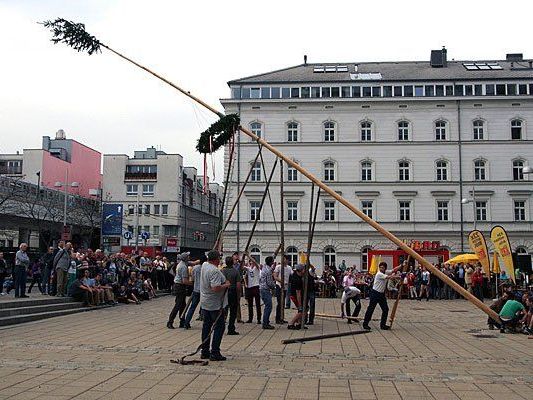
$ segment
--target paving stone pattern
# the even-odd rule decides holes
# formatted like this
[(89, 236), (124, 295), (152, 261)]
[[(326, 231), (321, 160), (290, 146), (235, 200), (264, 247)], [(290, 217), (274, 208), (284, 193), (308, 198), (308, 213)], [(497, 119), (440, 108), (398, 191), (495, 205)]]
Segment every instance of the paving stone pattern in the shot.
[[(164, 326), (174, 299), (167, 297), (138, 305), (120, 306), (89, 313), (77, 314), (0, 329), (0, 399), (163, 399), (361, 399), (433, 399), (438, 400), (533, 399), (533, 341), (522, 335), (502, 335), (497, 331), (487, 331), (485, 315), (464, 301), (402, 301), (393, 330), (380, 332), (378, 319), (372, 321), (373, 331), (368, 334), (289, 345), (281, 344), (282, 339), (361, 329), (358, 324), (349, 325), (340, 320), (318, 319), (308, 331), (289, 331), (284, 327), (265, 332), (258, 324), (238, 324), (239, 336), (224, 336), (222, 350), (229, 360), (222, 363), (211, 362), (207, 367), (170, 364), (170, 359), (179, 357), (199, 345), (201, 322), (194, 321), (192, 330), (168, 330)], [(318, 299), (316, 312), (339, 313), (338, 300)], [(374, 318), (379, 317), (379, 307)]]

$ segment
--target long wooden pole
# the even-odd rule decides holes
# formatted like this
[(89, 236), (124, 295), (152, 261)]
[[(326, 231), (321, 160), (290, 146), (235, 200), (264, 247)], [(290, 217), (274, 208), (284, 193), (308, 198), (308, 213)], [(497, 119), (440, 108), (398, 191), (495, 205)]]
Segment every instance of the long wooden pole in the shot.
[(309, 220), (308, 233), (307, 252), (306, 250), (307, 258), (305, 264), (304, 276), (303, 279), (302, 302), (302, 309), (301, 326), (303, 327), (307, 318), (307, 301), (308, 291), (309, 269), (310, 262), (309, 257), (310, 253), (312, 244), (312, 228), (313, 214), (314, 194), (314, 190), (315, 186), (312, 182), (310, 201)]
[[(321, 189), (338, 201), (373, 228), (410, 255), (433, 274), (450, 286), (457, 292), (497, 322), (501, 321), (497, 313), (473, 295), (436, 268), (429, 262), (409, 247), (393, 234), (365, 214), (310, 172), (292, 160), (266, 141), (256, 135), (247, 128), (240, 126), (239, 130), (262, 145), (271, 152), (313, 182)], [(190, 93), (158, 74), (114, 50), (106, 45), (100, 44), (118, 56), (126, 60), (161, 80), (220, 117), (224, 117), (224, 114)]]
[(285, 320), (285, 295), (286, 297), (285, 288), (285, 249), (284, 210), (285, 206), (284, 201), (284, 171), (283, 160), (281, 159), (279, 160), (280, 166), (280, 242), (279, 246), (280, 256), (280, 269), (281, 283), (280, 287), (281, 291), (280, 296), (280, 303), (282, 303), (277, 306), (280, 307), (280, 312), (279, 319), (280, 317), (280, 322)]
[[(403, 279), (401, 279), (398, 291), (398, 294), (392, 309), (389, 322), (389, 325), (391, 328), (394, 321), (397, 310), (401, 297), (403, 286)], [(411, 257), (409, 255), (407, 259), (408, 267), (409, 269), (409, 261)], [(407, 271), (403, 271), (401, 272), (405, 272)]]
[(286, 344), (303, 343), (309, 341), (319, 340), (346, 336), (350, 336), (369, 333), (369, 331), (352, 331), (337, 333), (312, 336), (303, 337), (299, 338), (289, 339), (282, 340), (282, 344)]

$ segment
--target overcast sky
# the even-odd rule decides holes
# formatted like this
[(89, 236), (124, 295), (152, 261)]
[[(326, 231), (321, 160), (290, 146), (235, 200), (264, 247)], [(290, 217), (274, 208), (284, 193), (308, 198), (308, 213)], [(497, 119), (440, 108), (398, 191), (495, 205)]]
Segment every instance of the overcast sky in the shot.
[[(64, 129), (68, 136), (104, 153), (124, 153), (132, 156), (134, 150), (155, 146), (169, 153), (181, 153), (187, 165), (201, 166), (201, 158), (193, 149), (198, 135), (214, 121), (211, 115), (168, 86), (104, 50), (102, 54), (89, 56), (50, 42), (50, 33), (36, 22), (61, 17), (86, 24), (86, 29), (102, 41), (186, 88), (220, 109), (219, 99), (229, 96), (228, 80), (302, 63), (304, 53), (314, 62), (402, 60), (428, 60), (430, 51), (446, 44), (449, 58), (462, 59), (504, 58), (507, 52), (523, 52), (526, 57), (533, 58), (530, 17), (533, 7), (530, 1), (491, 2), (487, 1), (348, 1), (322, 2), (300, 1), (239, 1), (29, 0), (0, 0), (0, 153), (40, 147), (42, 135), (53, 136), (58, 129)], [(222, 178), (222, 155), (217, 153), (217, 182)]]

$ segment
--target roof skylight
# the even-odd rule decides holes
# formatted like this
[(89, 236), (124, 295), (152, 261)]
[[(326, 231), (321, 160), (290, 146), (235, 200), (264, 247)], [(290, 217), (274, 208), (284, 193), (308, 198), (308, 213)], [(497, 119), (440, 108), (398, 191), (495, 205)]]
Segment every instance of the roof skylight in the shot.
[(472, 63), (463, 63), (463, 66), (468, 70), (501, 70), (504, 68), (497, 63), (491, 62), (474, 62)]

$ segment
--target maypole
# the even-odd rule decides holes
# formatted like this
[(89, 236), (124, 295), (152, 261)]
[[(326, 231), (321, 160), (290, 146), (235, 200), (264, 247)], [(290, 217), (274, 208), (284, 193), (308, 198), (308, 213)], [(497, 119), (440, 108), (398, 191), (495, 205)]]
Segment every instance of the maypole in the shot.
[[(199, 98), (158, 74), (122, 54), (101, 42), (85, 30), (85, 24), (76, 23), (60, 18), (53, 21), (46, 21), (41, 24), (50, 29), (54, 35), (51, 40), (55, 43), (64, 43), (80, 52), (86, 51), (89, 55), (100, 52), (102, 47), (125, 60), (142, 69), (169, 85), (215, 114), (220, 118), (212, 127), (203, 133), (199, 140), (197, 148), (200, 152), (205, 153), (216, 150), (220, 147), (228, 143), (232, 136), (235, 128), (242, 132), (289, 165), (295, 169), (369, 225), (404, 251), (428, 270), (485, 313), (496, 322), (500, 322), (499, 315), (461, 286), (447, 276), (390, 232), (365, 214), (310, 172), (304, 168), (263, 139), (259, 137), (245, 127), (240, 126), (239, 116), (233, 114), (225, 115)], [(213, 147), (209, 146), (210, 137), (213, 137)]]

